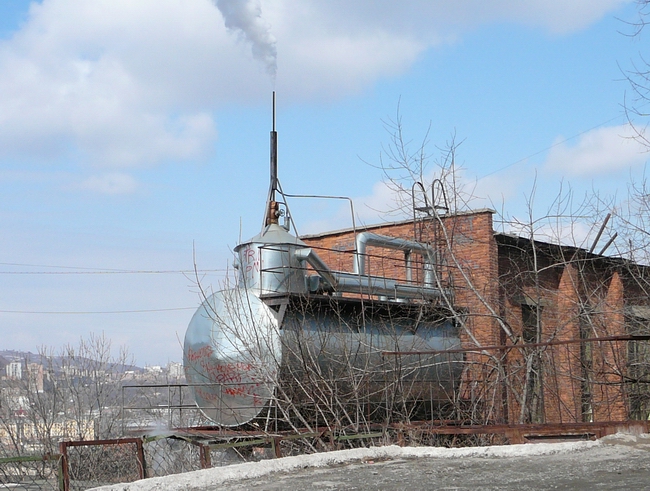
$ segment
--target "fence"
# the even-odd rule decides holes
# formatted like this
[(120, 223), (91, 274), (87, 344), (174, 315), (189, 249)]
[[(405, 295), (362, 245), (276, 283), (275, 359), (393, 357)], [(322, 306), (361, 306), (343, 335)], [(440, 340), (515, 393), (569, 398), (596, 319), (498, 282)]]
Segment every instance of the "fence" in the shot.
[(146, 469), (142, 438), (128, 438), (124, 439), (60, 442), (61, 464), (61, 477), (63, 491), (82, 490), (103, 485), (134, 481), (145, 477)]
[[(383, 351), (372, 359), (373, 364), (361, 370), (342, 355), (358, 356), (357, 351), (343, 349), (336, 366), (332, 361), (323, 370), (317, 352), (303, 363), (285, 366), (278, 381), (278, 390), (270, 397), (269, 404), (252, 422), (268, 433), (277, 433), (285, 430), (316, 427), (349, 428), (358, 433), (368, 430), (374, 423), (444, 421), (459, 425), (555, 424), (647, 420), (650, 414), (650, 335), (620, 335), (574, 339), (557, 339), (550, 342), (455, 348), (436, 351)], [(167, 388), (168, 395), (158, 385), (147, 388), (159, 391), (159, 399), (153, 407), (140, 403), (152, 397), (139, 398), (139, 405), (123, 407), (122, 415), (130, 419), (123, 424), (124, 431), (140, 430), (141, 434), (163, 433), (169, 429), (210, 424), (190, 402), (189, 385), (176, 384)], [(217, 397), (214, 407), (204, 409), (218, 414), (249, 409), (243, 396), (235, 405), (227, 406), (230, 383), (212, 384), (210, 389)], [(142, 389), (146, 386), (132, 386), (122, 390)], [(159, 403), (169, 399), (168, 407)], [(294, 343), (304, 348), (307, 343)]]
[(39, 455), (35, 456), (13, 456), (0, 458), (0, 488), (10, 488), (16, 490), (42, 490), (53, 491), (61, 489), (63, 485), (61, 480), (60, 465), (60, 455)]
[(564, 439), (592, 439), (613, 433), (623, 428), (639, 432), (648, 432), (647, 421), (622, 423), (577, 423), (560, 426), (530, 425), (481, 425), (456, 427), (449, 425), (434, 425), (426, 422), (406, 424), (377, 425), (368, 432), (356, 434), (315, 427), (316, 431), (270, 435), (258, 432), (202, 428), (187, 429), (165, 436), (96, 441), (64, 442), (61, 447), (62, 455), (0, 458), (0, 488), (58, 491), (82, 490), (103, 485), (130, 482), (147, 477), (157, 477), (244, 462), (300, 454), (390, 443), (403, 445), (422, 444), (445, 446), (458, 446), (533, 442), (558, 437)]
[[(246, 461), (369, 445), (398, 444), (440, 445), (449, 446), (532, 442), (551, 438), (572, 439), (596, 438), (625, 428), (647, 433), (650, 404), (650, 336), (628, 335), (550, 341), (545, 343), (486, 346), (445, 350), (446, 355), (462, 354), (463, 371), (450, 401), (455, 404), (453, 413), (416, 410), (436, 407), (437, 389), (423, 390), (428, 379), (419, 379), (410, 384), (392, 384), (379, 398), (371, 385), (359, 384), (350, 405), (358, 405), (355, 424), (330, 424), (338, 419), (323, 413), (333, 408), (318, 407), (318, 400), (294, 402), (278, 395), (268, 410), (250, 424), (236, 428), (200, 426), (205, 421), (190, 404), (187, 384), (125, 387), (125, 391), (147, 389), (153, 393), (123, 398), (135, 404), (122, 409), (129, 419), (124, 425), (125, 432), (134, 432), (140, 437), (109, 440), (62, 442), (57, 455), (0, 455), (0, 486), (14, 489), (77, 490), (102, 485), (185, 472)], [(333, 383), (333, 401), (341, 402), (348, 394), (346, 388)], [(316, 416), (299, 427), (291, 419), (291, 413)], [(380, 356), (390, 360), (400, 356), (399, 352), (383, 351)], [(24, 441), (21, 452), (37, 450)], [(429, 360), (436, 352), (422, 352), (423, 360)], [(165, 424), (157, 427), (148, 424), (156, 419)], [(132, 421), (141, 421), (147, 424), (133, 426)], [(408, 352), (410, 358), (421, 356), (414, 352)], [(355, 418), (348, 412), (347, 422)]]
[[(157, 477), (278, 456), (273, 447), (274, 441), (279, 445), (279, 438), (260, 435), (230, 438), (231, 442), (211, 444), (206, 443), (207, 432), (180, 432), (163, 436), (102, 440), (61, 442), (60, 454), (40, 456), (16, 456), (0, 458), (0, 489), (62, 491), (83, 490), (100, 486), (134, 481), (147, 477)], [(311, 439), (312, 434), (303, 436)], [(287, 435), (287, 441), (294, 439)]]
[(132, 384), (122, 386), (121, 391), (122, 406), (121, 410), (123, 435), (140, 431), (153, 433), (171, 428), (189, 426), (201, 424), (203, 420), (198, 411), (190, 390), (190, 384)]

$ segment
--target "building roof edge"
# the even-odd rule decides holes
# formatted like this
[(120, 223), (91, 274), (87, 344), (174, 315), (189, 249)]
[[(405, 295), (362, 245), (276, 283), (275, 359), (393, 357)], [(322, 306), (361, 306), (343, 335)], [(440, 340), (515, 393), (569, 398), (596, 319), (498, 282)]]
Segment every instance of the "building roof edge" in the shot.
[[(402, 220), (389, 222), (389, 221), (377, 224), (365, 225), (356, 227), (357, 231), (364, 231), (386, 227), (397, 226), (412, 223), (413, 219)], [(352, 232), (356, 230), (349, 226), (348, 228), (338, 229), (319, 233), (309, 234), (303, 234), (298, 237), (301, 239), (310, 239), (342, 234)], [(476, 215), (488, 213), (493, 214), (497, 212), (489, 207), (475, 210), (459, 212), (451, 214), (439, 215), (443, 220), (447, 218), (462, 216)], [(426, 217), (425, 220), (433, 220), (435, 217)]]

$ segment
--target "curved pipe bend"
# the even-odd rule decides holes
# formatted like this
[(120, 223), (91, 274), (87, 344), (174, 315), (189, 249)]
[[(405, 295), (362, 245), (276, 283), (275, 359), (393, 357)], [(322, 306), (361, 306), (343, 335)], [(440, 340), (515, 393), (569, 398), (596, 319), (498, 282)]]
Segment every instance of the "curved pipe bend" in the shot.
[(429, 245), (414, 241), (367, 232), (361, 232), (356, 237), (356, 250), (353, 267), (353, 274), (365, 275), (365, 263), (366, 251), (368, 246), (375, 246), (397, 250), (402, 250), (408, 253), (416, 252), (422, 254), (426, 258), (425, 263), (430, 263), (435, 253), (434, 249)]

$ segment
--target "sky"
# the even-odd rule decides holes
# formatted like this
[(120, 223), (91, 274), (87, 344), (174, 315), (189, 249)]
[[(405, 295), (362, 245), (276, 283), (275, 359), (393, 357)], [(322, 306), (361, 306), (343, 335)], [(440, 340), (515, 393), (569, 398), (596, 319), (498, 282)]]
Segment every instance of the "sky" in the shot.
[[(104, 333), (116, 347), (126, 346), (140, 365), (159, 365), (181, 360), (184, 331), (200, 301), (195, 264), (202, 289), (218, 290), (231, 269), (233, 247), (260, 231), (269, 180), (269, 133), (272, 123), (272, 92), (276, 90), (279, 179), (286, 193), (346, 196), (353, 199), (357, 223), (368, 224), (400, 217), (386, 214), (393, 201), (379, 167), (389, 161), (392, 122), (400, 119), (405, 141), (414, 152), (425, 139), (431, 164), (425, 177), (432, 180), (446, 144), (454, 138), (457, 144), (455, 162), (459, 181), (473, 190), (472, 207), (502, 209), (510, 216), (524, 216), (533, 189), (536, 209), (544, 210), (562, 188), (576, 192), (622, 193), (632, 179), (642, 179), (649, 153), (630, 136), (624, 105), (634, 100), (624, 75), (648, 53), (649, 32), (631, 37), (639, 8), (634, 0), (496, 0), (477, 2), (466, 0), (96, 0), (2, 0), (0, 8), (0, 349), (30, 350), (74, 344), (91, 333)], [(314, 233), (351, 226), (351, 216), (345, 203), (298, 199), (289, 201), (299, 234)]]

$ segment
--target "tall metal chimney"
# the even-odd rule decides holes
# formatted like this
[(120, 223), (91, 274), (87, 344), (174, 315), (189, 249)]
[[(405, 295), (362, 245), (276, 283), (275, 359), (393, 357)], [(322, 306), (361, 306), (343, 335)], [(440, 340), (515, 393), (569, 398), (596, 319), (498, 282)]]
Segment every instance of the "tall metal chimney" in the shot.
[(270, 184), (266, 215), (265, 226), (273, 223), (277, 224), (279, 216), (279, 206), (276, 200), (276, 192), (278, 189), (277, 164), (277, 143), (276, 120), (276, 94), (273, 90), (272, 107), (272, 130), (270, 134)]

